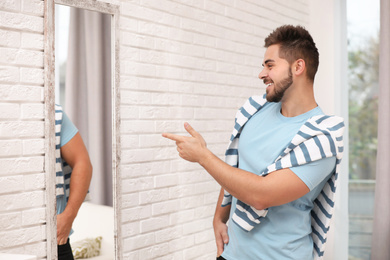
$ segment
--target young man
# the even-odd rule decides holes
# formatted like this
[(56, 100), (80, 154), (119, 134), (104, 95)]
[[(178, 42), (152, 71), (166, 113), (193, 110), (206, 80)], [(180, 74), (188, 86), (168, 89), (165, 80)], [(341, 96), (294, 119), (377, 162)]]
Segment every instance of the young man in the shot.
[(264, 67), (259, 76), (266, 86), (266, 95), (252, 97), (237, 113), (234, 130), (226, 155), (226, 164), (208, 150), (204, 138), (185, 122), (185, 129), (192, 135), (188, 137), (164, 133), (163, 136), (176, 141), (178, 153), (183, 159), (200, 164), (222, 186), (213, 222), (216, 241), (218, 259), (236, 260), (279, 259), (296, 259), (303, 260), (322, 257), (333, 206), (333, 198), (342, 151), (342, 137), (344, 126), (342, 118), (325, 116), (314, 99), (313, 83), (318, 66), (318, 51), (311, 36), (303, 27), (286, 25), (277, 28), (265, 40), (266, 50), (263, 63)]
[(57, 233), (58, 255), (58, 260), (74, 260), (69, 240), (69, 236), (72, 232), (72, 224), (77, 215), (79, 209), (87, 194), (92, 176), (92, 167), (88, 152), (78, 130), (64, 112), (60, 106), (56, 105), (56, 181), (57, 225)]

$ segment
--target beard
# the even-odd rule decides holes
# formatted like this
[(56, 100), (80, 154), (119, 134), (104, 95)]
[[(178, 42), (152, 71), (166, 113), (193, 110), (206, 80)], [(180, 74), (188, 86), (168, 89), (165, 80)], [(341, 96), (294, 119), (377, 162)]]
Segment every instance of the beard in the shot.
[(293, 81), (292, 73), (291, 68), (289, 68), (288, 75), (287, 77), (283, 79), (278, 83), (274, 84), (273, 91), (273, 93), (270, 93), (270, 91), (267, 91), (266, 96), (267, 101), (270, 102), (280, 102), (282, 99), (286, 90), (292, 85)]

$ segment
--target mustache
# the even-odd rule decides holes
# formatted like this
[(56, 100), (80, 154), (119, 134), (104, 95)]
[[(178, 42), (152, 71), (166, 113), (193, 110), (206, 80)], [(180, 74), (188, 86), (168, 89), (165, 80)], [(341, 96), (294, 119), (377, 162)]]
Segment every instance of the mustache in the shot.
[(270, 83), (274, 83), (273, 82), (271, 79), (267, 78), (263, 80), (263, 83), (266, 85)]

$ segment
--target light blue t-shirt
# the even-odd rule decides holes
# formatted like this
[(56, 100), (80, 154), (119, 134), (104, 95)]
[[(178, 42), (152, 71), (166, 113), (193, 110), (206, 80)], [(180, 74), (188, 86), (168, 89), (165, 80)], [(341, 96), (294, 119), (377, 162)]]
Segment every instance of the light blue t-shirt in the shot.
[[(73, 137), (77, 134), (78, 130), (72, 122), (67, 116), (64, 111), (63, 113), (61, 129), (60, 138), (60, 145), (61, 147), (68, 143)], [(59, 200), (58, 198), (56, 202), (57, 208), (57, 214), (59, 214), (63, 212), (65, 208), (67, 203), (66, 200), (66, 196), (62, 196)]]
[[(313, 162), (301, 166), (289, 168), (309, 187), (310, 192), (301, 198), (286, 204), (269, 208), (268, 213), (261, 223), (248, 232), (242, 229), (232, 221), (229, 221), (228, 232), (229, 240), (222, 255), (226, 260), (262, 260), (275, 259), (282, 260), (286, 259), (301, 260), (313, 259), (313, 242), (311, 236), (311, 219), (310, 212), (313, 207), (313, 202), (320, 192), (331, 174), (335, 166), (336, 158), (332, 157)], [(240, 135), (238, 151), (239, 155), (239, 168), (259, 175), (265, 170), (267, 166), (271, 165), (292, 139), (304, 123), (310, 118), (316, 115), (324, 114), (319, 107), (295, 117), (284, 117), (280, 112), (282, 103), (266, 103), (267, 104), (247, 122)], [(233, 197), (230, 216), (232, 216), (236, 208), (237, 199)]]

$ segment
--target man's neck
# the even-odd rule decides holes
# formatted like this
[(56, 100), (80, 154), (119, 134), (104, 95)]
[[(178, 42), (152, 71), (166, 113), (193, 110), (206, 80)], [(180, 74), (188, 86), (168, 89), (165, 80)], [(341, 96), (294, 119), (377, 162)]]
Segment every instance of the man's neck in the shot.
[(314, 96), (313, 85), (306, 85), (303, 87), (292, 86), (286, 91), (285, 95), (281, 101), (282, 105), (281, 112), (283, 116), (288, 117), (293, 117), (298, 116), (307, 112), (313, 109), (318, 106), (315, 100)]

